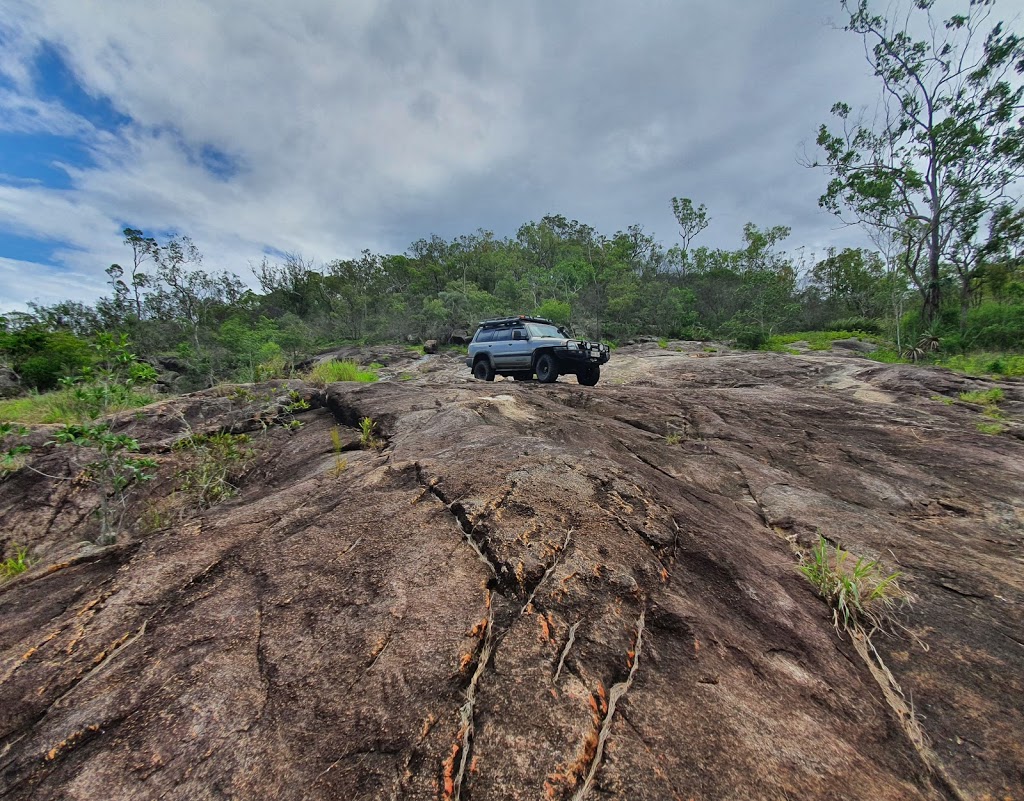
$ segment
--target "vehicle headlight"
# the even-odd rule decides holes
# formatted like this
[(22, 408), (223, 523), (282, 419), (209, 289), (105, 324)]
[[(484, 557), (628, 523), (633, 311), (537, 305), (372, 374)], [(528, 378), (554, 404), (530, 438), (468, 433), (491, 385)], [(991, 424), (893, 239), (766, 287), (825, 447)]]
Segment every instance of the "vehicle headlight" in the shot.
[(578, 349), (578, 344), (574, 341), (570, 340), (566, 342), (566, 347), (571, 350), (575, 350)]

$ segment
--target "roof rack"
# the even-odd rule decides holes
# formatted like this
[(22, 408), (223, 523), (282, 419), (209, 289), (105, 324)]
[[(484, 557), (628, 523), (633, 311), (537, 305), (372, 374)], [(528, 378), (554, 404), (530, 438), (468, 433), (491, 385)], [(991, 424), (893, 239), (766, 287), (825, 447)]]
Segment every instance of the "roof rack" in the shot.
[(479, 327), (497, 327), (505, 325), (511, 325), (528, 322), (547, 324), (553, 324), (550, 319), (523, 315), (506, 317), (489, 320), (480, 321)]

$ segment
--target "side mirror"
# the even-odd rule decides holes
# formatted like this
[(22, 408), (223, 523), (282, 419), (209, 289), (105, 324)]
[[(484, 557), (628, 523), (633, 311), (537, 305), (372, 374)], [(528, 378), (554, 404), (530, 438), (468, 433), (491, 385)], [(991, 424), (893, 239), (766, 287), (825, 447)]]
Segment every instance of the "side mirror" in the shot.
[(513, 340), (524, 340), (527, 338), (524, 331), (519, 330), (513, 330)]

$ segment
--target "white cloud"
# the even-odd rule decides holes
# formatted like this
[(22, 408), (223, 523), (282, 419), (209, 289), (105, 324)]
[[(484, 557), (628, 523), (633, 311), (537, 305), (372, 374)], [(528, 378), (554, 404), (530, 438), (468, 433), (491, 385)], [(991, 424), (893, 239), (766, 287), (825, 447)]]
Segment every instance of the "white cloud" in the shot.
[(50, 305), (70, 298), (91, 301), (105, 294), (105, 288), (95, 275), (41, 264), (16, 260), (0, 257), (0, 310), (25, 310), (29, 301)]
[[(796, 165), (797, 144), (812, 137), (834, 99), (866, 100), (874, 96), (857, 40), (822, 25), (828, 9), (815, 0), (698, 5), (666, 2), (506, 3), (499, 0), (413, 4), (382, 0), (306, 0), (285, 5), (275, 0), (184, 0), (163, 4), (110, 0), (100, 5), (73, 0), (8, 0), (0, 12), (0, 72), (10, 84), (0, 95), (9, 126), (74, 136), (87, 147), (95, 163), (66, 166), (72, 187), (58, 190), (0, 177), (0, 227), (22, 236), (51, 238), (67, 245), (56, 256), (61, 266), (100, 286), (104, 267), (125, 257), (119, 237), (123, 225), (189, 234), (204, 252), (207, 267), (242, 271), (269, 247), (326, 259), (356, 255), (361, 248), (395, 251), (434, 231), (447, 237), (485, 227), (510, 235), (518, 225), (552, 211), (579, 218), (609, 233), (638, 221), (671, 244), (675, 231), (668, 198), (684, 194), (707, 204), (715, 221), (704, 242), (734, 246), (744, 222), (794, 225), (793, 245), (832, 238), (832, 223), (815, 210), (824, 179)], [(98, 131), (89, 121), (31, 93), (30, 56), (43, 41), (58, 49), (88, 94), (108, 101), (131, 122), (113, 131)], [(83, 296), (57, 269), (33, 277), (33, 287), (8, 285), (9, 271), (0, 272), (0, 303), (68, 288), (70, 296)], [(212, 153), (220, 168), (212, 171), (203, 162)]]

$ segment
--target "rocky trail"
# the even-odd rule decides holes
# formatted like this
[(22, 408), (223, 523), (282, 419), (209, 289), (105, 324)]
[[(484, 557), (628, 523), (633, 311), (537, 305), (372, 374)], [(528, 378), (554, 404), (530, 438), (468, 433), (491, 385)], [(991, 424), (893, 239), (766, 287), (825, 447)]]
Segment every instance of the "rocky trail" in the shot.
[[(94, 545), (96, 492), (87, 482), (48, 478), (19, 469), (0, 482), (0, 543), (27, 545), (36, 564), (0, 588), (0, 799), (1024, 799), (1024, 383), (1002, 382), (1005, 432), (986, 436), (982, 410), (957, 394), (997, 385), (926, 367), (880, 365), (848, 354), (690, 353), (644, 345), (615, 351), (598, 387), (472, 380), (457, 356), (364, 355), (390, 362), (379, 384), (332, 384), (322, 389), (297, 381), (205, 391), (121, 415), (116, 428), (138, 438), (159, 476), (130, 501), (123, 531), (113, 545)], [(831, 611), (795, 566), (821, 535), (899, 572), (910, 603), (867, 642), (833, 627)], [(250, 452), (235, 478), (239, 494), (204, 509), (178, 488), (190, 452), (183, 437), (248, 431)], [(38, 446), (30, 465), (58, 479), (76, 477), (66, 449), (44, 448), (45, 426), (29, 437)], [(376, 421), (379, 448), (362, 447), (358, 421)]]

